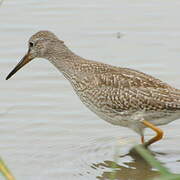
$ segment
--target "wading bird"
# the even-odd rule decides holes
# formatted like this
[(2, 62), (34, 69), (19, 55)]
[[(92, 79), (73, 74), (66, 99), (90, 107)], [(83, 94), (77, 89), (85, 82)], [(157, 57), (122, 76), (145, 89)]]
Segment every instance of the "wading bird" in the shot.
[[(146, 147), (161, 139), (163, 135), (163, 131), (156, 126), (167, 124), (174, 120), (180, 118), (180, 90), (176, 89), (156, 78), (138, 71), (132, 69), (117, 67), (99, 62), (85, 59), (75, 54), (65, 45), (63, 41), (58, 39), (58, 37), (51, 32), (47, 31), (39, 31), (29, 39), (29, 48), (27, 53), (14, 69), (9, 74), (6, 79), (8, 79), (27, 63), (36, 58), (44, 58), (49, 60), (70, 82), (76, 93), (84, 104), (92, 111), (101, 118), (110, 123), (116, 125), (130, 128), (139, 134), (142, 142)], [(148, 127), (155, 131), (156, 135), (148, 141), (144, 143), (144, 129)]]

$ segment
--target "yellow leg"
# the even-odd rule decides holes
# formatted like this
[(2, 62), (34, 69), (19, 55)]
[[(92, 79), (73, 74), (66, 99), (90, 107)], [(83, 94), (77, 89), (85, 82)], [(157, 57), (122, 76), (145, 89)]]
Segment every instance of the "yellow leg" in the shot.
[[(155, 137), (154, 137), (148, 141), (143, 144), (146, 146), (146, 147), (154, 143), (155, 142), (160, 141), (158, 140), (162, 139), (163, 135), (163, 131), (154, 125), (150, 123), (147, 121), (143, 120), (142, 122), (145, 126), (150, 128), (156, 132), (157, 133)], [(142, 141), (142, 138), (141, 139)]]

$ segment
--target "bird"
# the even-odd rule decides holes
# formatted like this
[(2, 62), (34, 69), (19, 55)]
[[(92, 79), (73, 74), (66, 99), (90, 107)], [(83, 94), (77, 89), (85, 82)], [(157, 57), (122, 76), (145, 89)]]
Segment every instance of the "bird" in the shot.
[[(140, 135), (141, 142), (145, 147), (149, 147), (152, 144), (162, 139), (164, 133), (158, 126), (167, 124), (179, 118), (180, 118), (180, 90), (175, 88), (168, 84), (152, 76), (136, 70), (128, 68), (115, 66), (92, 60), (86, 59), (76, 54), (67, 47), (64, 42), (57, 37), (53, 32), (45, 30), (41, 30), (30, 37), (28, 44), (28, 51), (22, 59), (9, 74), (6, 78), (7, 80), (26, 64), (36, 58), (43, 58), (49, 60), (64, 76), (71, 84), (75, 92), (85, 106), (93, 112), (99, 117), (107, 122), (117, 126), (128, 127)], [(144, 129), (149, 128), (155, 132), (155, 136), (151, 137), (149, 140), (145, 141), (145, 136)]]

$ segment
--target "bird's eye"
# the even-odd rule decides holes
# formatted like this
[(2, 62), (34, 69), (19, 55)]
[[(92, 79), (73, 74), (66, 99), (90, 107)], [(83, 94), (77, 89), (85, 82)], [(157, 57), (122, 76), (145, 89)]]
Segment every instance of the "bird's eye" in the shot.
[(34, 43), (33, 42), (29, 42), (29, 47), (33, 47), (34, 45)]

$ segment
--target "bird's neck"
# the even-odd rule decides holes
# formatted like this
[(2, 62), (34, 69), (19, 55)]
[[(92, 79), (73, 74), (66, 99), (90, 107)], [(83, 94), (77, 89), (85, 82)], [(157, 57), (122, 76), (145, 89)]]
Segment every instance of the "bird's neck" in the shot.
[(73, 76), (78, 70), (83, 63), (86, 63), (87, 60), (86, 60), (72, 52), (70, 49), (65, 46), (64, 47), (63, 51), (59, 51), (55, 49), (53, 50), (54, 52), (49, 56), (47, 58), (53, 65), (67, 77), (68, 76)]

